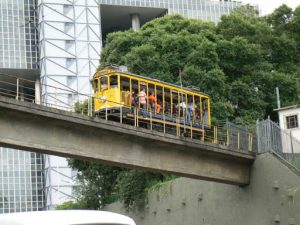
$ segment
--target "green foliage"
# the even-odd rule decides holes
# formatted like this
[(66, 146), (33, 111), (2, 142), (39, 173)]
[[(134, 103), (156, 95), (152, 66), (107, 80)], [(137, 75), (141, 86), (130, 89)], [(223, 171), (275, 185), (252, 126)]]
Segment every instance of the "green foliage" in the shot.
[(93, 162), (89, 162), (80, 160), (70, 159), (69, 164), (70, 166), (78, 171), (77, 178), (79, 185), (78, 194), (78, 198), (79, 202), (83, 202), (88, 208), (93, 209), (97, 209), (101, 208), (105, 205), (113, 202), (118, 199), (118, 195), (117, 191), (115, 187), (117, 183), (117, 179), (120, 173), (125, 169), (117, 167), (108, 166)]
[(290, 32), (292, 27), (293, 15), (293, 9), (284, 4), (278, 8), (271, 14), (268, 16), (267, 17), (267, 22), (272, 26), (276, 33), (277, 31), (279, 34), (283, 32)]
[(69, 159), (69, 165), (78, 171), (77, 178), (78, 185), (77, 196), (78, 199), (76, 203), (67, 203), (59, 207), (62, 209), (75, 206), (74, 207), (90, 209), (100, 209), (104, 206), (118, 200), (122, 202), (126, 209), (141, 208), (146, 205), (146, 191), (155, 183), (173, 178), (173, 176), (156, 173), (151, 173), (139, 170), (128, 169), (104, 165), (98, 163), (72, 159)]
[(85, 203), (78, 201), (76, 202), (70, 201), (66, 202), (65, 202), (55, 207), (56, 210), (61, 210), (76, 209), (84, 209), (88, 207), (84, 204)]
[(93, 99), (91, 98), (89, 99), (87, 99), (82, 102), (78, 101), (74, 104), (74, 111), (77, 113), (83, 114), (87, 115), (90, 109), (91, 111), (93, 104)]
[(220, 59), (220, 66), (231, 81), (239, 78), (245, 75), (249, 75), (252, 72), (253, 68), (257, 66), (263, 59), (262, 53), (262, 49), (260, 45), (249, 43), (249, 41), (242, 37), (234, 37), (231, 41), (223, 40), (218, 41), (218, 55)]
[(208, 69), (215, 68), (218, 59), (213, 42), (217, 37), (213, 23), (207, 23), (195, 20), (188, 20), (178, 15), (174, 15), (157, 19), (145, 24), (139, 32), (128, 31), (109, 34), (106, 45), (101, 55), (101, 65), (110, 64), (126, 64), (131, 71), (142, 75), (160, 79), (171, 82), (177, 83), (179, 78), (179, 72), (187, 65), (190, 60), (200, 63)]
[[(140, 32), (129, 31), (111, 33), (107, 37), (106, 44), (101, 53), (100, 67), (110, 64), (126, 65), (131, 72), (174, 83), (179, 83), (179, 74), (182, 73), (184, 87), (191, 85), (199, 87), (201, 91), (210, 94), (212, 101), (211, 107), (213, 120), (228, 120), (253, 125), (257, 119), (275, 115), (273, 110), (276, 106), (275, 87), (279, 87), (283, 106), (299, 103), (300, 71), (300, 7), (293, 10), (284, 5), (274, 11), (271, 15), (261, 18), (253, 7), (245, 6), (235, 10), (229, 15), (223, 16), (221, 22), (217, 25), (176, 15), (167, 16), (156, 19), (143, 25)], [(97, 209), (117, 199), (123, 202), (127, 209), (143, 206), (146, 202), (146, 191), (174, 177), (164, 175), (106, 166), (75, 160), (70, 160), (72, 167), (78, 170), (78, 181), (80, 185), (78, 192), (78, 201), (80, 206)], [(76, 111), (82, 112), (86, 106), (76, 105)], [(72, 207), (72, 203), (66, 205)]]
[(145, 205), (147, 200), (146, 196), (147, 190), (155, 184), (169, 179), (173, 177), (172, 176), (155, 173), (145, 172), (141, 170), (131, 170), (127, 171), (124, 171), (119, 175), (118, 180), (117, 188), (119, 191), (119, 199), (123, 202), (127, 210), (134, 208), (142, 209)]
[(223, 39), (230, 40), (236, 37), (242, 37), (246, 39), (251, 43), (265, 43), (268, 39), (268, 37), (272, 34), (272, 30), (268, 24), (265, 20), (257, 16), (258, 12), (252, 7), (247, 5), (234, 10), (231, 14), (222, 16), (222, 21), (218, 24), (217, 29), (218, 34), (222, 35)]

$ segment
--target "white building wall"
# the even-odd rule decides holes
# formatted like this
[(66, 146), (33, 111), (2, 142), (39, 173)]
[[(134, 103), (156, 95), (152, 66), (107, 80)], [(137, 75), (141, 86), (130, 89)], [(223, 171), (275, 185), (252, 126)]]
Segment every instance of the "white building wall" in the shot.
[(74, 200), (74, 181), (76, 174), (75, 172), (71, 170), (65, 158), (54, 156), (44, 155), (45, 160), (44, 163), (45, 185), (46, 207), (48, 209), (54, 209), (56, 205), (62, 204), (64, 202), (70, 201)]
[[(300, 107), (294, 107), (296, 108), (285, 109), (279, 110), (279, 124), (281, 129), (283, 129), (282, 136), (282, 140), (283, 152), (286, 153), (300, 153), (300, 120), (299, 122), (300, 116)], [(298, 119), (298, 127), (290, 129), (287, 128), (287, 119), (285, 119), (289, 116), (295, 116), (293, 115), (297, 115)]]
[[(101, 45), (100, 18), (99, 7), (96, 0), (79, 0), (75, 1), (61, 0), (39, 0), (38, 5), (39, 27), (40, 32), (39, 39), (40, 57), (41, 85), (46, 84), (49, 86), (42, 88), (42, 102), (53, 107), (72, 110), (74, 103), (88, 98), (92, 91), (90, 84), (91, 76), (94, 74), (99, 63)], [(75, 173), (68, 166), (66, 159), (60, 157), (45, 155), (45, 175), (46, 209), (52, 209), (57, 205), (67, 201), (73, 200), (74, 193), (73, 192)]]
[[(72, 107), (76, 101), (85, 99), (88, 97), (83, 95), (90, 95), (92, 90), (90, 84), (90, 77), (94, 74), (99, 63), (101, 44), (100, 19), (99, 7), (96, 0), (84, 0), (70, 1), (64, 0), (60, 1), (46, 0), (40, 0), (38, 5), (40, 38), (39, 37), (41, 78), (41, 83), (53, 86), (53, 88), (48, 87), (43, 89), (42, 96), (42, 101), (52, 105), (66, 109)], [(82, 95), (77, 95), (78, 91)]]

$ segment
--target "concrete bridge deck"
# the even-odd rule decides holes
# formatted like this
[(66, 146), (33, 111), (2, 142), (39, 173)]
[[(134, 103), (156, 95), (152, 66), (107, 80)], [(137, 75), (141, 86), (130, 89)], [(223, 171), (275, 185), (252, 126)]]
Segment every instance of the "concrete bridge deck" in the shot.
[(133, 168), (140, 168), (153, 171), (165, 172), (187, 177), (239, 185), (246, 185), (250, 183), (250, 174), (251, 166), (254, 161), (255, 157), (251, 152), (237, 152), (229, 150), (226, 146), (212, 144), (190, 139), (161, 133), (118, 123), (90, 117), (70, 112), (60, 110), (4, 97), (0, 97), (0, 146), (14, 148), (18, 149), (81, 159), (92, 160), (117, 166), (123, 166)]

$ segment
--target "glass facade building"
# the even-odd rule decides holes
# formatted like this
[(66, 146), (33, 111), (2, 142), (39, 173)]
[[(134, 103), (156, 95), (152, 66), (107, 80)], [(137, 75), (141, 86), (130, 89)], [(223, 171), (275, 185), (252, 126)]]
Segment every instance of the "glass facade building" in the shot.
[(43, 177), (42, 172), (43, 160), (41, 154), (27, 152), (14, 150), (5, 148), (1, 148), (0, 153), (0, 213), (6, 213), (28, 211), (36, 211), (40, 210), (44, 208)]
[(114, 5), (138, 7), (153, 8), (162, 8), (167, 10), (169, 14), (180, 14), (186, 17), (190, 18), (201, 19), (201, 20), (214, 22), (216, 23), (220, 21), (221, 16), (225, 14), (229, 14), (234, 8), (241, 6), (241, 2), (237, 1), (227, 0), (99, 0), (100, 8), (102, 4), (103, 5)]
[(34, 0), (0, 0), (0, 68), (25, 69), (36, 69), (38, 66), (38, 53), (37, 38), (38, 34), (37, 27), (37, 21)]
[[(6, 71), (19, 71), (14, 73), (21, 73), (27, 70), (33, 71), (38, 68), (38, 50), (37, 45), (38, 41), (37, 36), (37, 20), (34, 0), (0, 0), (0, 73), (9, 73)], [(0, 147), (0, 213), (7, 213), (25, 211), (35, 211), (43, 209), (44, 205), (43, 175), (42, 170), (43, 160), (41, 154), (26, 152)]]

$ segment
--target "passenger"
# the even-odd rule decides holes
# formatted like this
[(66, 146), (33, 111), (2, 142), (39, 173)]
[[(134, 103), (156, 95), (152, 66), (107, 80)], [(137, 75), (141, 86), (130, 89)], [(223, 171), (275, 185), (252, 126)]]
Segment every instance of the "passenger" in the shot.
[(138, 96), (139, 97), (139, 101), (141, 109), (143, 109), (143, 116), (146, 117), (147, 103), (147, 97), (144, 87), (140, 92)]
[(201, 123), (200, 119), (201, 115), (200, 117), (200, 109), (197, 107), (196, 106), (195, 113), (195, 119), (200, 121)]
[(152, 91), (148, 98), (148, 102), (151, 109), (151, 110), (155, 108), (156, 97)]
[(177, 109), (176, 104), (173, 104), (172, 109), (173, 107), (173, 117), (177, 117), (177, 113), (178, 113)]
[(165, 102), (165, 114), (169, 116), (170, 116), (171, 112), (170, 106), (171, 107), (169, 102)]
[(205, 125), (208, 125), (208, 111), (206, 107), (204, 105), (203, 107), (203, 118), (202, 116), (203, 120), (203, 124)]
[(200, 124), (202, 124), (201, 117), (202, 119), (202, 116), (200, 112), (201, 105), (199, 100), (196, 100), (195, 103), (195, 110), (194, 121), (195, 121)]
[(132, 91), (131, 100), (132, 112), (134, 112), (134, 107), (135, 109), (138, 105), (138, 97), (137, 93), (133, 90)]
[(159, 114), (161, 110), (161, 103), (159, 100), (156, 105), (156, 113)]
[(184, 102), (182, 102), (178, 105), (177, 106), (178, 110), (180, 107), (180, 116), (181, 116), (185, 115), (186, 107), (186, 103)]
[(192, 102), (189, 102), (187, 106), (188, 111), (187, 116), (188, 121), (191, 121), (193, 117), (194, 106)]

